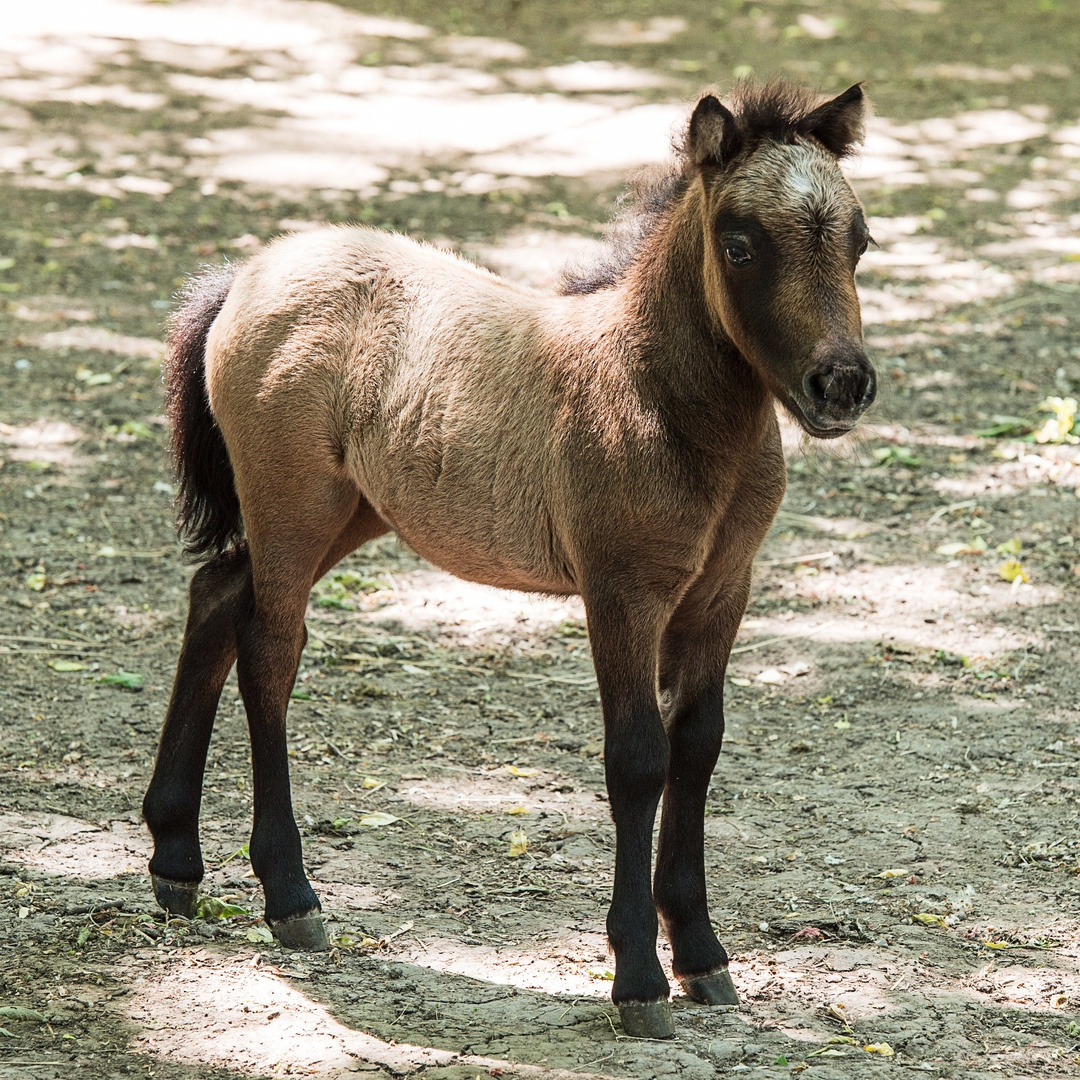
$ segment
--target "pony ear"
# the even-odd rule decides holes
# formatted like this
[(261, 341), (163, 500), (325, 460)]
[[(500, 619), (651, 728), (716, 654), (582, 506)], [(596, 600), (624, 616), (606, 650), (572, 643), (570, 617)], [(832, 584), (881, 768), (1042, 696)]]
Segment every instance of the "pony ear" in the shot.
[(726, 164), (737, 153), (739, 140), (734, 115), (714, 96), (708, 93), (700, 99), (690, 119), (688, 135), (688, 147), (691, 158), (698, 166)]
[(866, 101), (860, 84), (855, 84), (835, 98), (819, 106), (806, 116), (800, 125), (800, 131), (816, 139), (837, 158), (845, 157), (863, 139)]

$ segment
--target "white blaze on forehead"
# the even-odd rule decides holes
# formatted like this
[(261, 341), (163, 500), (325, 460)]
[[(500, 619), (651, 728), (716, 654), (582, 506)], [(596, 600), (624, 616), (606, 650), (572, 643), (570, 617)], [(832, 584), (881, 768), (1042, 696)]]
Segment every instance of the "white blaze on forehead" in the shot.
[(846, 224), (857, 209), (857, 201), (833, 157), (815, 143), (800, 141), (793, 144), (766, 143), (758, 149), (734, 176), (726, 194), (730, 194), (729, 206), (736, 212), (753, 214), (768, 230), (770, 220), (782, 217), (785, 227), (797, 224), (818, 228), (824, 219)]

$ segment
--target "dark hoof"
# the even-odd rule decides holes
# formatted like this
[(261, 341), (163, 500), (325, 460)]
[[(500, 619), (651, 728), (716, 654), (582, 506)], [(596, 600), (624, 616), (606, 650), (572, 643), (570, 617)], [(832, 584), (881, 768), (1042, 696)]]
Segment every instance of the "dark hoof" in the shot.
[(321, 916), (318, 911), (306, 914), (268, 924), (276, 940), (285, 948), (307, 951), (324, 951), (328, 949), (328, 940)]
[(635, 1038), (660, 1039), (673, 1038), (675, 1033), (670, 1002), (665, 1000), (646, 1003), (626, 1003), (618, 1005), (624, 1035)]
[(189, 920), (194, 919), (197, 905), (199, 883), (174, 881), (151, 874), (152, 889), (158, 905), (171, 915), (181, 916)]
[(679, 981), (686, 995), (695, 1001), (706, 1005), (719, 1006), (738, 1006), (739, 1002), (738, 996), (727, 968), (721, 968), (705, 975), (680, 977)]

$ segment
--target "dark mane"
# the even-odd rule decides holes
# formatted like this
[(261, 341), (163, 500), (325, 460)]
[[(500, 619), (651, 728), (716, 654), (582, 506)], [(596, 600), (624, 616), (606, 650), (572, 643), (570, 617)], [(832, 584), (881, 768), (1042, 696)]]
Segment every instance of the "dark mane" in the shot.
[(687, 189), (689, 178), (684, 157), (680, 150), (677, 162), (647, 169), (632, 178), (627, 190), (616, 203), (616, 213), (608, 229), (608, 248), (593, 265), (583, 267), (573, 264), (564, 269), (558, 289), (563, 295), (578, 295), (596, 292), (617, 284), (637, 258), (659, 221)]
[[(814, 114), (822, 103), (822, 95), (799, 85), (779, 80), (773, 80), (761, 83), (745, 80), (736, 85), (731, 94), (731, 109), (736, 119), (743, 153), (751, 151), (765, 141), (790, 144), (801, 138), (820, 138), (820, 127), (814, 124)], [(860, 130), (845, 133), (852, 144), (858, 141), (862, 134)]]
[[(593, 265), (585, 266), (573, 264), (564, 269), (558, 289), (564, 295), (590, 294), (618, 284), (639, 255), (661, 220), (687, 189), (693, 174), (693, 166), (688, 144), (690, 126), (687, 121), (675, 141), (675, 160), (666, 165), (647, 169), (632, 178), (627, 191), (619, 198), (608, 232), (608, 248)], [(731, 110), (736, 120), (740, 159), (765, 142), (792, 143), (801, 138), (820, 138), (811, 118), (821, 103), (821, 96), (812, 90), (780, 80), (761, 82), (743, 80), (735, 86), (730, 95)], [(839, 145), (826, 147), (841, 156), (847, 152), (847, 146)], [(847, 133), (849, 143), (855, 143), (861, 136), (861, 130)]]

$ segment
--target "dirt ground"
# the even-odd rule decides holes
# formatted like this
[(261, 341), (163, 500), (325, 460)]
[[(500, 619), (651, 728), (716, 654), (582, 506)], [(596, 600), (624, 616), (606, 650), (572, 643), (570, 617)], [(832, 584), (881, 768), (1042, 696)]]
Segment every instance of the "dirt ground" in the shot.
[[(745, 1071), (849, 1080), (901, 1069), (954, 1078), (1071, 1076), (1080, 1064), (1080, 611), (1080, 450), (1045, 401), (1080, 396), (1080, 22), (1068, 0), (983, 5), (970, 0), (671, 3), (492, 3), (224, 1), (39, 0), (6, 14), (0, 67), (0, 1077), (199, 1080), (362, 1073), (468, 1080), (481, 1076), (707, 1077)], [(727, 741), (707, 805), (710, 902), (743, 1002), (737, 1011), (710, 1010), (675, 997), (676, 1041), (627, 1040), (612, 1009), (604, 926), (614, 839), (604, 795), (599, 711), (580, 605), (461, 585), (387, 539), (356, 554), (317, 587), (289, 724), (295, 806), (335, 948), (319, 956), (283, 952), (269, 940), (245, 850), (251, 807), (247, 736), (234, 681), (227, 686), (210, 756), (202, 828), (208, 867), (202, 919), (167, 919), (154, 906), (145, 869), (150, 844), (139, 815), (183, 625), (188, 566), (175, 543), (159, 374), (161, 325), (176, 287), (203, 262), (241, 258), (280, 231), (356, 219), (445, 244), (521, 280), (542, 284), (565, 259), (594, 249), (625, 171), (663, 156), (672, 126), (701, 85), (754, 69), (837, 89), (864, 78), (879, 112), (852, 174), (878, 242), (859, 271), (868, 339), (885, 383), (872, 420), (842, 446), (811, 445), (788, 427), (790, 492), (760, 557), (755, 589), (730, 670)]]

